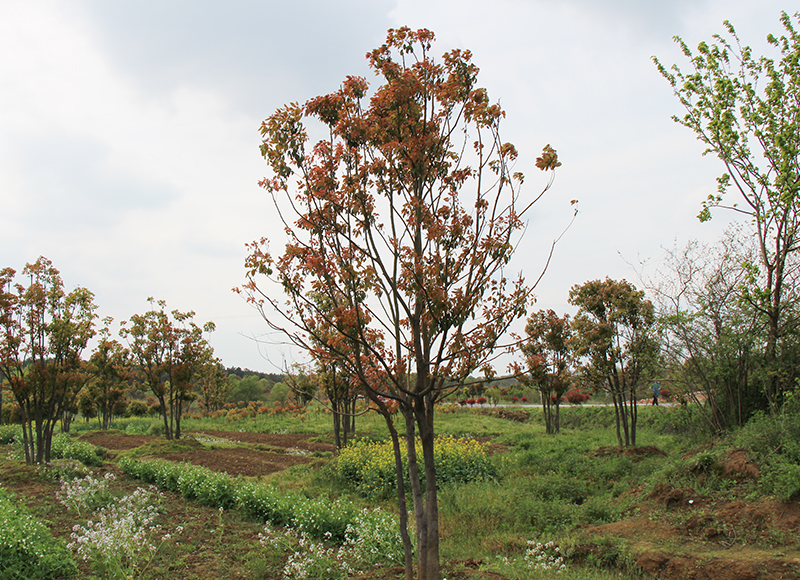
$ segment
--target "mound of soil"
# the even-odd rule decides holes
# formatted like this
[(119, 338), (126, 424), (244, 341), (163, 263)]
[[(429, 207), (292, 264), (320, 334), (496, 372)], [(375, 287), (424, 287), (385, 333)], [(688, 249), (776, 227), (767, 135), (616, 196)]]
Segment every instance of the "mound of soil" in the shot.
[[(793, 540), (800, 529), (800, 504), (794, 502), (786, 503), (765, 499), (754, 502), (713, 500), (702, 496), (690, 487), (677, 488), (667, 483), (659, 483), (647, 497), (647, 501), (638, 506), (639, 515), (620, 522), (583, 528), (581, 532), (583, 539), (574, 551), (578, 561), (591, 559), (615, 566), (621, 554), (620, 547), (625, 545), (634, 556), (632, 564), (641, 572), (655, 578), (673, 580), (757, 580), (800, 579), (800, 557)], [(653, 504), (660, 506), (678, 517), (664, 518), (664, 512), (652, 509)], [(609, 538), (615, 538), (615, 545), (609, 545)], [(770, 550), (769, 545), (779, 546)]]
[(504, 419), (510, 420), (523, 423), (527, 421), (530, 417), (530, 413), (525, 411), (502, 409), (497, 409), (491, 414), (499, 418)]

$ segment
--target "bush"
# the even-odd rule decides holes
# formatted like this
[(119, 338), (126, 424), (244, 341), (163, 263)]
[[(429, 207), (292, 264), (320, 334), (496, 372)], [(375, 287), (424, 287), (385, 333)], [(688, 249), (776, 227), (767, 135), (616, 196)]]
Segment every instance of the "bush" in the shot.
[(286, 526), (291, 523), (293, 515), (293, 496), (281, 494), (275, 489), (264, 485), (251, 482), (241, 482), (237, 489), (236, 504), (237, 508), (256, 520), (278, 526)]
[(568, 403), (575, 405), (579, 405), (586, 402), (590, 398), (590, 394), (586, 393), (581, 393), (577, 389), (566, 393), (565, 397)]
[[(377, 443), (361, 440), (350, 445), (341, 451), (333, 467), (335, 476), (357, 488), (364, 495), (370, 497), (389, 497), (396, 488), (396, 478), (394, 452), (390, 442)], [(498, 473), (489, 458), (484, 445), (470, 439), (460, 439), (445, 436), (436, 438), (434, 445), (434, 453), (438, 488), (447, 485), (496, 479)], [(401, 450), (405, 474), (407, 471), (407, 455), (405, 445)]]
[(13, 444), (17, 440), (21, 441), (21, 431), (19, 425), (0, 425), (0, 444)]
[(128, 403), (126, 414), (127, 417), (141, 417), (147, 415), (148, 411), (148, 407), (146, 403), (139, 401), (133, 400)]
[(99, 467), (103, 465), (103, 458), (107, 452), (104, 448), (98, 448), (88, 442), (78, 441), (73, 441), (69, 435), (65, 434), (58, 434), (53, 436), (51, 448), (51, 459), (75, 459), (88, 466)]
[(185, 498), (195, 500), (209, 507), (226, 509), (236, 506), (255, 519), (276, 525), (293, 527), (314, 538), (344, 540), (347, 527), (355, 520), (355, 509), (347, 503), (325, 501), (318, 499), (309, 499), (283, 494), (268, 486), (230, 477), (224, 473), (215, 472), (204, 467), (186, 463), (180, 464), (158, 459), (144, 461), (126, 456), (120, 459), (119, 466), (128, 475), (159, 486), (168, 490), (181, 493)]
[(61, 541), (53, 539), (47, 527), (41, 522), (37, 520), (14, 499), (13, 495), (0, 488), (0, 578), (8, 579), (23, 578), (31, 580), (45, 579), (76, 578), (77, 568), (73, 557)]

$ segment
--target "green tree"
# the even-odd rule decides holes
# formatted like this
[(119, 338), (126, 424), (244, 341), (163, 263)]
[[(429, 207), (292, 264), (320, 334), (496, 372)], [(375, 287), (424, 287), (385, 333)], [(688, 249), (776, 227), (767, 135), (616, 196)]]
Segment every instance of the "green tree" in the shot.
[(280, 402), (283, 407), (288, 399), (291, 392), (288, 386), (282, 382), (274, 384), (271, 390), (268, 397), (269, 401), (274, 402)]
[[(451, 50), (438, 61), (430, 54), (434, 36), (429, 30), (390, 29), (386, 43), (368, 54), (369, 65), (382, 82), (370, 95), (367, 80), (349, 76), (337, 92), (281, 108), (262, 124), (262, 152), (273, 174), (262, 182), (283, 215), (289, 241), (281, 255), (273, 255), (266, 240), (251, 244), (246, 262), (248, 281), (244, 290), (272, 328), (315, 356), (340, 363), (379, 409), (386, 399), (397, 402), (403, 422), (416, 530), (417, 575), (422, 580), (439, 578), (439, 522), (433, 449), (435, 404), (453, 392), (474, 370), (488, 365), (510, 323), (525, 314), (531, 290), (522, 277), (509, 280), (505, 271), (524, 226), (522, 218), (540, 196), (519, 197), (522, 175), (511, 170), (518, 155), (513, 145), (500, 140), (499, 125), (504, 113), (477, 84), (478, 71), (468, 50)], [(406, 559), (406, 578), (414, 576), (405, 518), (402, 472), (398, 476), (398, 498)], [(555, 150), (547, 146), (536, 164), (544, 170), (559, 166)], [(319, 121), (326, 137), (310, 145), (306, 121)], [(391, 414), (383, 414), (392, 432)], [(414, 441), (421, 441), (421, 457)]]
[[(717, 432), (745, 424), (755, 411), (768, 409), (769, 405), (762, 387), (764, 370), (763, 349), (768, 333), (766, 321), (744, 296), (748, 272), (740, 267), (741, 263), (753, 260), (753, 248), (742, 244), (741, 230), (731, 230), (719, 243), (707, 246), (691, 241), (684, 249), (670, 251), (666, 260), (667, 270), (653, 288), (659, 304), (660, 322), (665, 332), (663, 354), (673, 395), (694, 402), (711, 430)], [(796, 358), (797, 349), (784, 341), (783, 354)], [(787, 370), (798, 367), (792, 360), (786, 360), (782, 365)]]
[[(800, 167), (800, 36), (794, 29), (793, 18), (783, 11), (781, 19), (786, 35), (778, 37), (768, 34), (767, 41), (781, 55), (778, 60), (764, 56), (754, 56), (750, 48), (741, 44), (732, 24), (725, 21), (726, 35), (713, 35), (714, 43), (701, 42), (694, 54), (680, 37), (675, 38), (690, 63), (691, 71), (684, 73), (676, 64), (668, 69), (654, 58), (659, 71), (668, 80), (686, 113), (672, 119), (692, 130), (707, 147), (705, 153), (715, 154), (724, 164), (726, 170), (718, 179), (718, 192), (707, 197), (699, 216), (701, 220), (710, 219), (714, 207), (727, 207), (750, 217), (758, 247), (758, 259), (743, 265), (750, 275), (746, 283), (746, 298), (765, 320), (768, 328), (764, 354), (767, 371), (764, 375), (763, 388), (773, 410), (779, 405), (785, 392), (795, 386), (781, 367), (783, 339), (794, 330), (787, 320), (787, 277), (791, 275), (790, 261), (798, 247)], [(741, 203), (727, 201), (727, 193), (732, 190)]]
[(233, 375), (229, 378), (231, 387), (228, 392), (227, 400), (236, 403), (241, 402), (248, 403), (252, 401), (266, 401), (269, 391), (269, 385), (267, 380), (259, 378), (259, 376), (254, 374), (248, 374), (239, 379)]
[(57, 423), (66, 409), (72, 408), (85, 382), (81, 355), (94, 333), (95, 308), (92, 292), (80, 286), (67, 294), (59, 272), (47, 258), (41, 257), (35, 262), (26, 265), (22, 272), (28, 284), (15, 283), (16, 272), (9, 267), (0, 272), (0, 370), (10, 383), (12, 392), (19, 406), (23, 424), (23, 443), (27, 464), (50, 462), (52, 437)]
[(638, 414), (637, 401), (640, 395), (638, 390), (653, 371), (658, 348), (654, 332), (655, 314), (653, 304), (644, 298), (644, 292), (637, 289), (625, 280), (619, 281), (608, 279), (589, 281), (580, 286), (576, 285), (570, 290), (569, 303), (580, 308), (572, 323), (573, 337), (571, 344), (576, 356), (584, 358), (583, 372), (590, 384), (603, 385), (611, 398), (615, 409), (616, 431), (619, 447), (635, 446)]
[(200, 403), (207, 413), (220, 410), (223, 406), (233, 386), (232, 381), (233, 377), (229, 377), (225, 372), (224, 367), (220, 364), (206, 364), (201, 367), (196, 380), (196, 384), (199, 392)]

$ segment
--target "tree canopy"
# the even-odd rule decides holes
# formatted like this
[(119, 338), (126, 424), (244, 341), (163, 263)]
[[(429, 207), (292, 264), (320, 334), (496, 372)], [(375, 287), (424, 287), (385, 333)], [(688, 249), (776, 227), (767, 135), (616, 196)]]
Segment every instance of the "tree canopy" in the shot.
[[(692, 130), (707, 147), (705, 153), (715, 155), (723, 162), (725, 170), (718, 179), (718, 191), (704, 200), (700, 220), (711, 219), (713, 208), (722, 206), (750, 217), (758, 247), (757, 260), (741, 264), (749, 275), (743, 288), (748, 289), (744, 297), (768, 322), (768, 335), (764, 352), (767, 368), (762, 388), (773, 409), (781, 402), (783, 393), (793, 386), (793, 379), (780, 369), (782, 340), (794, 327), (794, 316), (789, 316), (785, 297), (794, 290), (786, 285), (797, 276), (791, 256), (798, 250), (800, 217), (800, 37), (794, 27), (800, 16), (783, 12), (780, 19), (786, 34), (779, 37), (770, 34), (766, 39), (780, 57), (754, 56), (750, 47), (742, 45), (732, 23), (725, 21), (726, 35), (714, 35), (712, 43), (701, 42), (694, 53), (680, 37), (675, 38), (689, 62), (690, 72), (684, 72), (677, 65), (667, 68), (654, 56), (658, 69), (669, 82), (685, 111), (684, 116), (673, 116), (675, 121)], [(733, 192), (738, 201), (731, 201), (728, 192)]]
[[(514, 146), (500, 139), (499, 126), (505, 112), (477, 84), (478, 69), (467, 50), (453, 49), (437, 60), (430, 54), (435, 35), (429, 30), (390, 29), (385, 44), (366, 55), (370, 67), (381, 82), (371, 93), (366, 78), (348, 76), (338, 91), (281, 108), (263, 122), (261, 151), (273, 174), (260, 183), (271, 194), (284, 221), (288, 241), (282, 253), (274, 254), (265, 238), (248, 246), (246, 294), (270, 326), (320, 360), (336, 361), (379, 409), (385, 399), (397, 401), (404, 420), (417, 536), (417, 573), (422, 580), (439, 577), (438, 514), (433, 451), (433, 406), (475, 370), (490, 363), (499, 341), (512, 322), (525, 314), (531, 290), (521, 275), (510, 279), (505, 271), (523, 228), (523, 217), (541, 194), (521, 196), (522, 174), (512, 169), (518, 155)], [(549, 144), (536, 163), (541, 170), (552, 170), (561, 164)], [(415, 433), (421, 438), (422, 466), (418, 466)], [(399, 499), (403, 519), (402, 477), (398, 477)], [(407, 543), (407, 576), (411, 578), (410, 547)], [(424, 491), (420, 488), (420, 471), (424, 471)], [(309, 134), (325, 134), (314, 143)]]

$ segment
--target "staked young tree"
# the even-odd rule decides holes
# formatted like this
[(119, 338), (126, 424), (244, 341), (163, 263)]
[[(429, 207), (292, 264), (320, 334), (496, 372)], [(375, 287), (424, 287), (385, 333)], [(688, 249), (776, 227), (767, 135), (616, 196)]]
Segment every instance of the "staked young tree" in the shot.
[(644, 298), (644, 292), (637, 289), (625, 280), (619, 281), (608, 279), (589, 281), (580, 286), (576, 285), (570, 290), (569, 303), (580, 308), (572, 323), (573, 336), (571, 345), (577, 357), (584, 357), (583, 372), (588, 382), (595, 385), (602, 385), (611, 397), (614, 404), (617, 440), (620, 448), (636, 446), (639, 389), (653, 370), (659, 347), (655, 334), (655, 314), (653, 304)]
[[(692, 130), (707, 147), (705, 153), (715, 154), (724, 163), (725, 171), (718, 179), (718, 192), (708, 196), (698, 217), (703, 221), (711, 219), (713, 207), (727, 208), (749, 216), (758, 246), (758, 260), (742, 264), (748, 273), (746, 298), (765, 320), (768, 330), (764, 351), (767, 368), (762, 387), (773, 411), (780, 405), (786, 392), (795, 388), (793, 380), (781, 368), (783, 342), (793, 334), (793, 326), (787, 323), (787, 316), (794, 307), (786, 285), (800, 239), (800, 36), (794, 28), (800, 14), (791, 17), (784, 11), (780, 19), (786, 34), (779, 37), (769, 34), (766, 39), (780, 57), (754, 56), (750, 48), (742, 45), (732, 24), (725, 20), (726, 35), (713, 35), (714, 43), (701, 42), (694, 54), (681, 38), (675, 37), (692, 69), (685, 73), (676, 65), (667, 69), (657, 58), (653, 60), (687, 112), (672, 119)], [(727, 201), (729, 191), (733, 191), (741, 203)]]
[(157, 400), (164, 424), (165, 437), (169, 440), (181, 438), (181, 419), (184, 402), (194, 400), (194, 381), (200, 376), (203, 365), (217, 363), (213, 355), (213, 349), (202, 334), (214, 330), (213, 322), (208, 322), (201, 328), (193, 322), (194, 312), (166, 311), (166, 301), (149, 298), (152, 309), (143, 314), (134, 314), (129, 320), (121, 323), (120, 335), (127, 340), (130, 352), (137, 369)]
[[(429, 30), (389, 30), (385, 44), (367, 54), (369, 65), (382, 82), (371, 94), (365, 78), (347, 77), (338, 91), (279, 109), (262, 124), (262, 152), (273, 174), (260, 183), (270, 193), (284, 221), (288, 242), (282, 254), (273, 254), (266, 239), (249, 244), (246, 283), (241, 290), (260, 311), (270, 327), (313, 355), (314, 359), (339, 364), (368, 399), (384, 414), (399, 458), (399, 439), (385, 401), (395, 401), (402, 419), (416, 532), (416, 572), (421, 580), (439, 579), (439, 525), (434, 457), (434, 405), (448, 395), (475, 370), (489, 364), (511, 322), (525, 315), (532, 291), (521, 276), (509, 280), (505, 271), (524, 227), (523, 217), (544, 192), (524, 199), (519, 196), (522, 174), (511, 171), (518, 151), (500, 139), (499, 125), (504, 113), (477, 84), (478, 71), (469, 51), (454, 49), (437, 60), (430, 54), (434, 36)], [(398, 500), (406, 554), (406, 578), (414, 575), (405, 519), (406, 509), (402, 473), (398, 473)], [(541, 170), (553, 170), (560, 165), (555, 151), (548, 145), (536, 163)], [(313, 144), (310, 131), (322, 131), (325, 137)]]
[(86, 379), (81, 356), (94, 332), (95, 308), (92, 292), (79, 286), (67, 294), (59, 272), (47, 258), (41, 257), (36, 262), (27, 264), (22, 272), (28, 284), (15, 283), (16, 273), (11, 267), (0, 271), (0, 370), (8, 381), (21, 413), (23, 426), (23, 443), (27, 464), (50, 462), (52, 439), (56, 425), (66, 409), (73, 408)]

